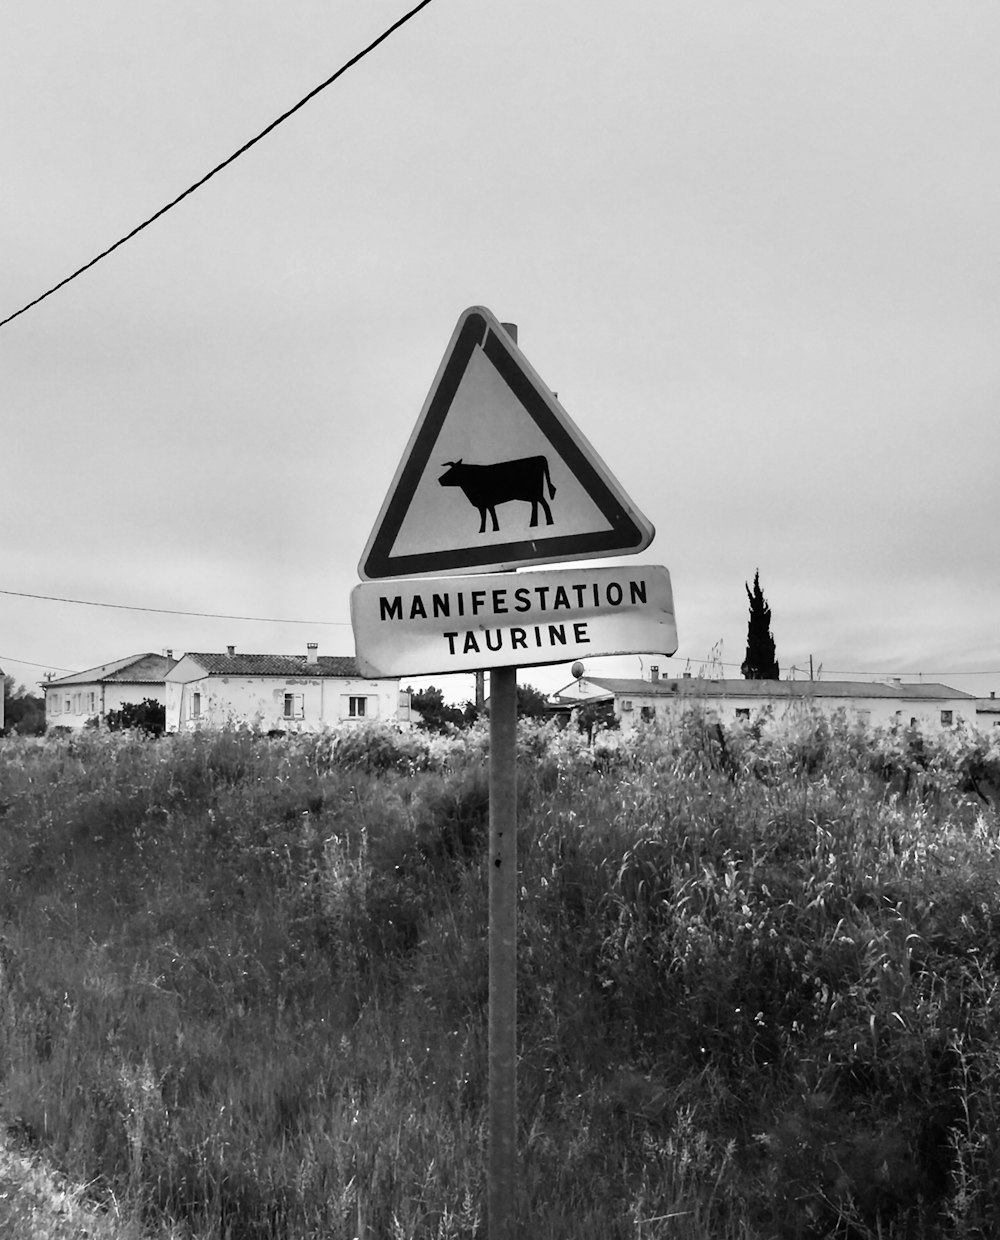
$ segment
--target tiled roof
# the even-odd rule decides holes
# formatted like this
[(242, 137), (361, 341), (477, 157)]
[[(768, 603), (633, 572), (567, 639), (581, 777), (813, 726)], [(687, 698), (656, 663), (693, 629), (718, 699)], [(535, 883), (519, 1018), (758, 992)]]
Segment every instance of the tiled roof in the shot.
[(167, 672), (176, 664), (177, 660), (153, 653), (145, 653), (131, 656), (89, 669), (45, 682), (43, 688), (96, 683), (127, 683), (150, 684), (163, 683)]
[[(640, 679), (608, 679), (587, 676), (586, 682), (617, 696), (630, 695), (637, 697), (749, 697), (765, 699), (842, 698), (859, 699), (904, 699), (913, 701), (963, 699), (974, 700), (974, 695), (936, 683), (899, 683), (844, 681), (766, 680), (687, 678), (648, 681)], [(559, 696), (566, 694), (564, 689)]]
[(255, 676), (360, 678), (361, 674), (355, 658), (351, 656), (321, 656), (313, 663), (307, 663), (305, 655), (290, 655), (188, 652), (187, 657), (195, 661), (210, 675), (246, 675)]

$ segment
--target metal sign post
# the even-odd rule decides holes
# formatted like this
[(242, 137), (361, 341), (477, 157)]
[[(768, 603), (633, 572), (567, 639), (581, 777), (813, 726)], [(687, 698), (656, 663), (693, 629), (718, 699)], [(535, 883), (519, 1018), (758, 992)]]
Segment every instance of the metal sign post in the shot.
[[(489, 862), (489, 970), (488, 1057), (489, 1061), (488, 1234), (490, 1240), (515, 1240), (517, 1165), (517, 816), (516, 739), (517, 722), (516, 667), (491, 669), (490, 681)], [(502, 327), (516, 344), (517, 324), (503, 323)]]
[(489, 877), (489, 1095), (488, 1204), (488, 1240), (514, 1240), (517, 1144), (516, 947), (517, 943), (516, 668), (499, 668), (490, 672)]

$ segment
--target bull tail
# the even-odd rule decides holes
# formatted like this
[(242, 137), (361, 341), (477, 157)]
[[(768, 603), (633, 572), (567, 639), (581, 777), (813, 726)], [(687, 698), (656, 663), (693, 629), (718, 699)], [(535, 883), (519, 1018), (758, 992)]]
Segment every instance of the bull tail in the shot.
[(556, 492), (556, 488), (551, 481), (547, 458), (543, 457), (543, 481), (547, 484), (549, 499), (553, 499)]

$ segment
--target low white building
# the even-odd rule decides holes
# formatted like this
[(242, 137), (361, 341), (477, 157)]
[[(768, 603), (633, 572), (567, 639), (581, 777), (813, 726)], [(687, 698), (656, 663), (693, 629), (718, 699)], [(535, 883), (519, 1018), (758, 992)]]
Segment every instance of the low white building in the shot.
[(345, 723), (378, 720), (390, 722), (409, 722), (409, 694), (400, 694), (399, 679), (364, 679), (353, 656), (319, 656), (315, 644), (310, 644), (305, 655), (240, 654), (231, 646), (226, 653), (187, 652), (166, 676), (166, 727), (168, 732), (241, 724), (267, 731), (315, 732)]
[(941, 684), (889, 682), (717, 679), (684, 676), (676, 679), (620, 679), (582, 677), (549, 697), (553, 707), (565, 709), (600, 702), (610, 703), (624, 733), (646, 721), (667, 720), (686, 710), (699, 709), (727, 724), (769, 717), (778, 720), (806, 710), (818, 710), (829, 717), (842, 710), (849, 718), (873, 725), (896, 724), (934, 730), (952, 727), (962, 722), (977, 724), (976, 697)]
[(162, 704), (165, 700), (165, 676), (176, 661), (169, 655), (145, 653), (131, 656), (43, 683), (46, 725), (74, 729), (82, 728), (89, 720), (105, 718), (109, 712), (116, 711), (128, 704), (139, 704), (148, 699)]

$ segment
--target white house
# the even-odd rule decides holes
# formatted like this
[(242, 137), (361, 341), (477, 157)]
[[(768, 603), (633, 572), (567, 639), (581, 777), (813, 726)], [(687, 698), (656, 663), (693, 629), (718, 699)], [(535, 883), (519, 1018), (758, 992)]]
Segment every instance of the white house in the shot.
[(268, 731), (314, 732), (346, 722), (360, 722), (366, 720), (409, 722), (409, 694), (400, 694), (399, 679), (364, 679), (353, 656), (318, 656), (316, 644), (310, 643), (305, 655), (239, 654), (231, 645), (225, 653), (187, 652), (166, 675), (166, 728), (171, 732), (241, 723)]
[(46, 725), (78, 729), (91, 719), (103, 719), (110, 712), (120, 710), (125, 704), (140, 703), (148, 699), (162, 704), (165, 700), (165, 676), (176, 661), (169, 655), (146, 653), (131, 656), (43, 683)]
[(989, 729), (1000, 725), (1000, 700), (996, 699), (995, 691), (991, 691), (989, 698), (977, 698), (976, 709), (977, 720), (981, 728)]
[(857, 721), (877, 725), (898, 724), (936, 730), (954, 726), (963, 720), (973, 725), (977, 722), (976, 697), (941, 684), (889, 682), (717, 679), (686, 677), (662, 680), (655, 676), (649, 680), (582, 677), (549, 697), (552, 706), (564, 709), (592, 702), (610, 702), (624, 732), (632, 730), (643, 721), (667, 720), (686, 710), (700, 709), (725, 723), (769, 717), (779, 720), (805, 710), (818, 710), (827, 715), (842, 711)]

